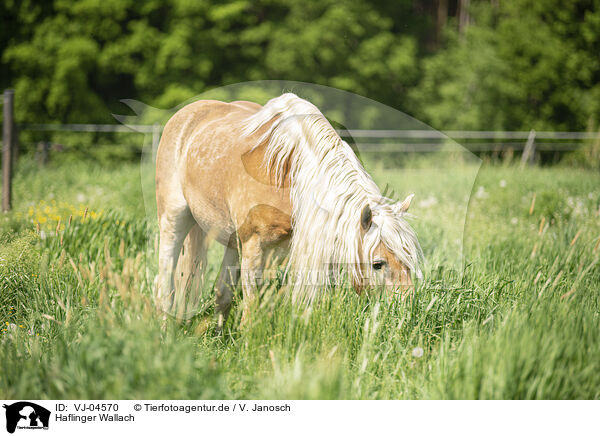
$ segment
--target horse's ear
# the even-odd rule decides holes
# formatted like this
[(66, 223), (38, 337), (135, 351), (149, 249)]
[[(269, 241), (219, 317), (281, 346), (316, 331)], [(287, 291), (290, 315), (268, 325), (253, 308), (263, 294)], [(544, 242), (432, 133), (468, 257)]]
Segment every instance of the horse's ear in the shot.
[(403, 213), (407, 212), (410, 206), (412, 200), (414, 196), (414, 194), (410, 194), (402, 203), (399, 202), (394, 205), (394, 209), (396, 213)]
[(361, 226), (364, 231), (366, 231), (370, 228), (372, 221), (372, 212), (370, 206), (367, 204), (363, 209), (361, 213)]

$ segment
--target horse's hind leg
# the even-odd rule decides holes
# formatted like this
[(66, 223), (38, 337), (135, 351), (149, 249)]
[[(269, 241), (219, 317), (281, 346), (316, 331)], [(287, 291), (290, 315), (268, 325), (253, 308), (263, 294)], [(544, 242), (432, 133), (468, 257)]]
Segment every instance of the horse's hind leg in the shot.
[(174, 275), (182, 245), (187, 234), (195, 222), (191, 213), (187, 206), (170, 210), (163, 210), (159, 218), (160, 237), (159, 244), (159, 267), (158, 282), (156, 292), (157, 305), (165, 312), (171, 312), (173, 308), (175, 290)]
[(192, 227), (184, 241), (175, 272), (174, 282), (175, 296), (176, 303), (183, 306), (178, 311), (178, 313), (183, 310), (182, 316), (192, 316), (197, 313), (200, 297), (205, 284), (206, 274), (208, 244), (209, 240), (206, 233), (197, 224)]
[(216, 302), (218, 330), (222, 330), (223, 326), (227, 319), (229, 314), (233, 297), (233, 293), (239, 279), (240, 275), (239, 254), (234, 245), (235, 241), (231, 240), (229, 245), (225, 247), (225, 251), (216, 286)]

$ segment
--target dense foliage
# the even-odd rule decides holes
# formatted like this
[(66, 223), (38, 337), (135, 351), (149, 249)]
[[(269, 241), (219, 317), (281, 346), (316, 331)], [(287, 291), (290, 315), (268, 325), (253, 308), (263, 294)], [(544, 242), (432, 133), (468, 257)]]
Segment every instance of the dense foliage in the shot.
[(413, 90), (413, 97), (424, 117), (433, 124), (447, 128), (491, 129), (583, 130), (597, 128), (600, 112), (600, 1), (561, 2), (553, 0), (536, 1), (526, 0), (503, 1), (498, 8), (480, 4), (476, 10), (477, 23), (468, 28), (462, 37), (449, 33), (447, 48), (423, 62), (424, 75), (419, 87)]
[(559, 129), (578, 130), (597, 127), (600, 111), (600, 0), (579, 0), (568, 2), (523, 0), (471, 1), (469, 26), (458, 32), (456, 19), (449, 17), (442, 39), (437, 41), (435, 1), (329, 0), (198, 1), (178, 0), (136, 2), (131, 0), (93, 0), (38, 2), (31, 0), (6, 0), (0, 6), (0, 88), (15, 87), (18, 122), (111, 122), (121, 98), (133, 98), (167, 109), (210, 88), (241, 81), (271, 79), (299, 80), (327, 85), (359, 93), (405, 111), (439, 129), (465, 128), (480, 129)]

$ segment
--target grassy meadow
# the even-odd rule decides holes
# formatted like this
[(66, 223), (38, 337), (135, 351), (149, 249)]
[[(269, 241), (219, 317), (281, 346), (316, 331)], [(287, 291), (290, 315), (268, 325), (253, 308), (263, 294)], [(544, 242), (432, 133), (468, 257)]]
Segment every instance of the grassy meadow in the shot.
[[(249, 323), (240, 328), (241, 290), (237, 292), (232, 313), (223, 335), (216, 335), (211, 296), (205, 294), (200, 313), (186, 322), (162, 321), (152, 302), (153, 265), (156, 255), (152, 239), (153, 219), (148, 217), (142, 198), (139, 164), (125, 164), (108, 168), (97, 164), (72, 163), (39, 169), (23, 159), (16, 174), (13, 211), (0, 219), (0, 397), (42, 399), (166, 398), (179, 399), (255, 398), (272, 399), (600, 399), (600, 173), (561, 167), (520, 169), (515, 166), (483, 163), (472, 190), (460, 172), (377, 170), (372, 174), (378, 183), (402, 194), (417, 193), (410, 210), (429, 265), (412, 301), (390, 303), (379, 296), (359, 297), (348, 289), (333, 289), (307, 313), (273, 292), (266, 292)], [(467, 213), (465, 229), (456, 224)], [(460, 262), (460, 246), (464, 242), (464, 263)]]

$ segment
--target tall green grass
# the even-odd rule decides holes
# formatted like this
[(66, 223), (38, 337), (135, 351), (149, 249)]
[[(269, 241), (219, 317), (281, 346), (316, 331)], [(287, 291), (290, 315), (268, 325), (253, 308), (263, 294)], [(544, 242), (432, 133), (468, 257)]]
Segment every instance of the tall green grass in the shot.
[[(411, 211), (430, 266), (412, 301), (391, 303), (377, 296), (359, 297), (348, 289), (333, 290), (309, 311), (293, 306), (273, 288), (266, 290), (248, 323), (241, 327), (241, 293), (237, 293), (231, 317), (222, 336), (215, 333), (212, 303), (186, 322), (162, 321), (151, 301), (155, 242), (151, 238), (152, 220), (145, 216), (139, 184), (139, 168), (133, 164), (106, 169), (89, 164), (37, 170), (20, 167), (16, 180), (15, 211), (0, 218), (0, 396), (7, 398), (292, 398), (315, 399), (536, 398), (600, 398), (600, 216), (600, 174), (563, 168), (536, 168), (523, 171), (512, 167), (483, 166), (470, 198), (465, 235), (444, 217), (460, 215), (464, 194), (459, 176), (419, 172), (409, 173), (380, 169), (374, 175), (380, 186), (389, 183), (397, 193), (417, 192)], [(70, 217), (51, 201), (89, 212)], [(35, 217), (61, 215), (61, 225), (49, 219), (36, 230)], [(464, 244), (464, 263), (456, 262), (455, 239)], [(37, 206), (43, 199), (50, 212)]]

